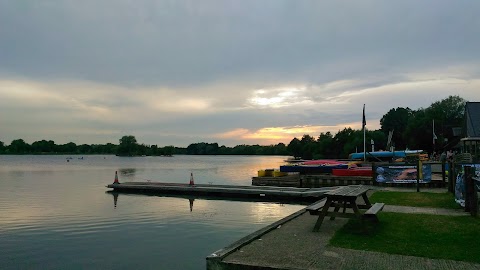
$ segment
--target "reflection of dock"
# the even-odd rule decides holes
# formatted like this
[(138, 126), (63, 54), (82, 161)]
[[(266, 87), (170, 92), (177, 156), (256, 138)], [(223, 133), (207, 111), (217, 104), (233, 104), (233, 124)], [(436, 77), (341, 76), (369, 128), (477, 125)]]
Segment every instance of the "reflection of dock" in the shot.
[(333, 188), (295, 188), (291, 187), (251, 186), (217, 185), (210, 185), (200, 184), (194, 185), (171, 183), (145, 182), (126, 182), (119, 184), (111, 184), (106, 187), (111, 188), (118, 192), (139, 192), (146, 193), (169, 194), (181, 194), (207, 196), (232, 197), (244, 197), (259, 198), (267, 200), (288, 200), (311, 201), (315, 201), (322, 197), (324, 194)]

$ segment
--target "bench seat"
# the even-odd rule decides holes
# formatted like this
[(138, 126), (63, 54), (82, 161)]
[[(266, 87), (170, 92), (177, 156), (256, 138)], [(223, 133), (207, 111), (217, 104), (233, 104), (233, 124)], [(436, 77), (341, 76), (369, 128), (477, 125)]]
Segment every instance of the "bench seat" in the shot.
[(325, 198), (322, 199), (308, 206), (306, 209), (310, 214), (311, 215), (319, 215), (319, 214), (322, 210), (325, 204), (327, 199)]
[(375, 203), (363, 214), (364, 218), (372, 220), (378, 222), (378, 220), (377, 213), (383, 209), (385, 205), (385, 203)]

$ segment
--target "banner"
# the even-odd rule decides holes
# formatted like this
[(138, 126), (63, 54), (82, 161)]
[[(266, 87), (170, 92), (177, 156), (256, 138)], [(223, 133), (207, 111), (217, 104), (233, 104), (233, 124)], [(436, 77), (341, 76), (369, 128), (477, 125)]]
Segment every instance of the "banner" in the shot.
[[(480, 164), (458, 164), (460, 165), (454, 169), (457, 173), (455, 185), (455, 201), (463, 207), (465, 207), (465, 196), (466, 196), (464, 168), (466, 166), (474, 167), (475, 169), (475, 177), (479, 178), (480, 176)], [(480, 188), (478, 186), (477, 184), (477, 188)]]
[[(402, 166), (380, 166), (376, 167), (376, 181), (380, 183), (417, 183), (417, 167), (413, 165), (404, 165)], [(418, 183), (427, 183), (431, 181), (432, 177), (431, 168), (431, 164), (421, 165), (421, 171), (420, 169), (421, 177)]]

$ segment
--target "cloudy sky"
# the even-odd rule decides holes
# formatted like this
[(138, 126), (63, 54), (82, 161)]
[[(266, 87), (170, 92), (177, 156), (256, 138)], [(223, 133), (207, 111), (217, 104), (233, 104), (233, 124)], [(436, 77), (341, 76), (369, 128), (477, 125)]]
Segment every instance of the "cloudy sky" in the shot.
[(74, 0), (0, 0), (0, 140), (8, 144), (19, 137), (30, 143), (44, 139), (60, 144), (69, 142), (95, 144), (116, 143), (124, 135), (134, 135), (139, 143), (182, 146), (198, 142), (217, 142), (222, 145), (287, 143), (306, 134), (316, 137), (322, 132), (330, 131), (334, 133), (346, 127), (361, 128), (362, 107), (366, 104), (367, 129), (378, 129), (380, 118), (393, 107), (424, 108), (451, 95), (458, 95), (469, 101), (480, 101), (480, 1), (344, 1), (244, 0), (240, 1)]

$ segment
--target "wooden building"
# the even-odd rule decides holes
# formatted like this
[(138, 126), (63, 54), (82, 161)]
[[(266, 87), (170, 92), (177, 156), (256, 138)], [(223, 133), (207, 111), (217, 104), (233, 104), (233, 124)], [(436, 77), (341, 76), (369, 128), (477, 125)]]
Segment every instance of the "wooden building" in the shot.
[(465, 137), (460, 140), (462, 152), (462, 154), (470, 154), (473, 162), (480, 162), (480, 102), (467, 102), (465, 106), (465, 125), (464, 127)]

